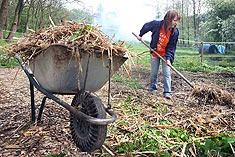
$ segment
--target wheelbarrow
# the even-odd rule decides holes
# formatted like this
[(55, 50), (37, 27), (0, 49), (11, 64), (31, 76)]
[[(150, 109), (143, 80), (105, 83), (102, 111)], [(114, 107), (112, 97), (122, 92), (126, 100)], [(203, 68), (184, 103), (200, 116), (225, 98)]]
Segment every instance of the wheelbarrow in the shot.
[[(30, 82), (31, 104), (31, 110), (32, 122), (36, 121), (35, 115), (34, 86), (39, 91), (45, 95), (42, 100), (38, 115), (37, 122), (41, 121), (41, 118), (46, 100), (48, 98), (53, 100), (62, 106), (70, 112), (70, 126), (72, 137), (75, 143), (82, 151), (91, 152), (101, 147), (105, 140), (107, 132), (107, 125), (115, 121), (116, 119), (116, 114), (111, 110), (110, 99), (110, 78), (120, 67), (127, 59), (127, 57), (121, 56), (112, 56), (112, 61), (108, 56), (108, 55), (97, 50), (96, 52), (92, 54), (82, 51), (80, 52), (79, 61), (68, 48), (67, 46), (60, 44), (49, 45), (49, 47), (39, 55), (34, 58), (34, 60), (29, 62), (29, 66), (31, 73), (22, 63), (20, 57), (16, 56), (16, 58), (20, 64), (20, 65), (26, 74)], [(107, 81), (109, 84), (108, 107), (105, 108), (100, 98), (94, 95), (93, 93), (102, 88)], [(74, 95), (71, 105), (56, 97), (57, 94), (64, 95)], [(108, 113), (110, 118), (106, 118), (106, 113)]]

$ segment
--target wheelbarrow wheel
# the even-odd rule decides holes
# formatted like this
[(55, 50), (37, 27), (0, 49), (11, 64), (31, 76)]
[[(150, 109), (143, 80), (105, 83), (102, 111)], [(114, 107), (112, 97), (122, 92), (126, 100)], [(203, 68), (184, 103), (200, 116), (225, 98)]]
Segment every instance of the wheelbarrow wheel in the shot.
[[(91, 124), (83, 120), (77, 118), (71, 114), (70, 115), (70, 126), (72, 137), (76, 145), (83, 151), (88, 152), (92, 152), (102, 146), (105, 140), (107, 132), (107, 125), (97, 125)], [(106, 114), (104, 106), (102, 102), (98, 97), (94, 96), (87, 92), (78, 92), (75, 96), (73, 100), (71, 105), (74, 106), (80, 111), (92, 117), (99, 118), (106, 118)]]

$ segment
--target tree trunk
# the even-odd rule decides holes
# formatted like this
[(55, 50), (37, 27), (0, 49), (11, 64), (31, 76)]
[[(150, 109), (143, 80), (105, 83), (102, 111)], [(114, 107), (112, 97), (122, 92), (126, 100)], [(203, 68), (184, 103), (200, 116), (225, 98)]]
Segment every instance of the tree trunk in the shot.
[[(35, 21), (35, 18), (34, 17), (36, 17), (34, 15), (36, 11), (36, 6), (37, 4), (35, 5), (35, 4), (32, 6), (32, 16), (31, 16), (31, 24), (32, 24), (32, 28), (35, 30), (35, 22), (34, 22)], [(36, 3), (36, 2), (35, 2)]]
[(22, 9), (23, 11), (24, 0), (19, 0), (15, 11), (15, 14), (13, 22), (10, 33), (9, 34), (7, 38), (7, 42), (11, 42), (17, 30), (18, 26), (20, 22), (19, 20), (21, 19)]
[(11, 0), (2, 0), (2, 2), (0, 10), (0, 18), (1, 16), (0, 21), (0, 39), (3, 40), (4, 38), (3, 32), (4, 26), (6, 22), (8, 10), (9, 5), (8, 5), (10, 1)]
[(41, 15), (40, 24), (40, 28), (42, 28), (44, 23), (44, 8), (41, 8)]
[(188, 11), (189, 11), (188, 8), (189, 9), (187, 4), (187, 22), (188, 34), (188, 43), (189, 45), (190, 35), (190, 20), (188, 19), (190, 19)]
[(34, 4), (34, 0), (31, 0), (29, 4), (29, 7), (27, 13), (27, 21), (25, 26), (26, 30), (25, 32), (28, 33), (30, 22), (30, 13), (32, 8)]
[[(8, 21), (9, 17), (9, 9), (7, 11), (7, 16), (4, 29), (7, 30), (8, 30), (8, 23), (9, 19)], [(9, 3), (8, 6), (8, 8), (10, 8), (11, 3)]]
[(182, 19), (181, 17), (182, 25), (182, 34), (181, 32), (182, 36), (183, 44), (184, 46), (184, 26), (183, 19), (184, 9), (183, 11), (184, 5), (184, 1), (182, 0), (182, 17), (181, 15)]
[(37, 31), (38, 29), (38, 18), (40, 14), (39, 1), (38, 2), (36, 5), (34, 17), (35, 19), (34, 26), (34, 30)]
[[(44, 21), (44, 13), (45, 9), (44, 5), (45, 5), (43, 1), (41, 1), (40, 6), (41, 6), (40, 9), (40, 15), (39, 24), (38, 25), (40, 29), (43, 27)], [(38, 15), (38, 17), (39, 17), (39, 16)]]
[(197, 34), (196, 29), (196, 24), (197, 26), (196, 21), (196, 4), (195, 0), (192, 0), (193, 4), (193, 13), (194, 27), (194, 39), (196, 42), (197, 38), (196, 40), (197, 36), (197, 35), (196, 32)]
[(198, 0), (198, 12), (197, 25), (197, 31), (199, 37), (200, 34), (200, 18), (201, 4), (201, 0)]

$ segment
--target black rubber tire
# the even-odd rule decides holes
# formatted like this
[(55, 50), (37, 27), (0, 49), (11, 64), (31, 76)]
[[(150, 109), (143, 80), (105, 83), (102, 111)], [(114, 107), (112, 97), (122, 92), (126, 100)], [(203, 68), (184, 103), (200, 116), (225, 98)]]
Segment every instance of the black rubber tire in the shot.
[[(103, 144), (105, 140), (107, 132), (107, 125), (98, 125), (90, 124), (84, 120), (78, 119), (71, 114), (70, 115), (70, 126), (72, 137), (77, 147), (81, 149), (81, 151), (89, 152), (93, 152), (95, 150), (100, 148)], [(102, 102), (98, 97), (94, 96), (87, 92), (78, 92), (75, 96), (73, 100), (71, 105), (74, 106), (80, 111), (90, 116), (98, 118), (106, 118), (106, 114), (104, 106)]]

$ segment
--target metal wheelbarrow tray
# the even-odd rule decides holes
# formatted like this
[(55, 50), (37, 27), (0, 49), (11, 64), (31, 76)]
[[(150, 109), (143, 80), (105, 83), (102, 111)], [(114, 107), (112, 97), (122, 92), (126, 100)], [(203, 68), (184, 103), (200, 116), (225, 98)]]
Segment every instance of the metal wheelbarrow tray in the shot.
[[(33, 61), (30, 61), (29, 66), (32, 72), (32, 73), (23, 65), (21, 60), (17, 55), (16, 58), (26, 74), (30, 82), (31, 103), (32, 121), (36, 122), (35, 114), (34, 91), (35, 86), (39, 91), (45, 95), (42, 101), (39, 111), (37, 121), (40, 121), (45, 103), (47, 98), (51, 99), (70, 111), (70, 127), (73, 139), (76, 144), (82, 151), (91, 152), (99, 148), (103, 145), (107, 132), (107, 125), (115, 121), (116, 119), (116, 114), (109, 109), (111, 108), (105, 108), (100, 98), (99, 98), (91, 93), (96, 91), (103, 87), (103, 85), (109, 80), (109, 92), (110, 90), (110, 78), (120, 67), (127, 59), (127, 57), (119, 56), (112, 56), (112, 63), (107, 54), (97, 51), (92, 54), (80, 51), (80, 56), (79, 61), (74, 55), (65, 45), (59, 44), (55, 44), (50, 46), (43, 52), (39, 55), (35, 57)], [(71, 105), (68, 104), (55, 96), (56, 94), (69, 95), (75, 95)], [(106, 111), (110, 116), (110, 118), (106, 118)]]

